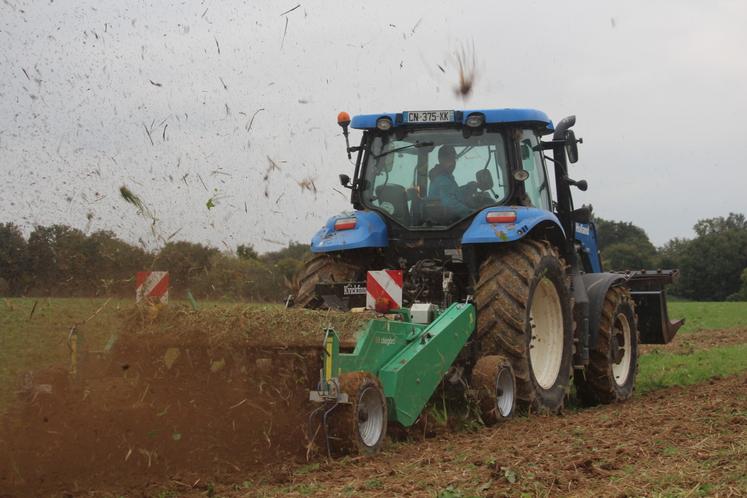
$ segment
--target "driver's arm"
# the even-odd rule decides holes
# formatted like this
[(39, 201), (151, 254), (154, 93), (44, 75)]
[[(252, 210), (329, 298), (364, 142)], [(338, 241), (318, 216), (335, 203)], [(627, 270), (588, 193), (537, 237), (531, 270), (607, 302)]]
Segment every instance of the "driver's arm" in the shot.
[(444, 177), (441, 177), (435, 181), (442, 180), (435, 185), (436, 197), (440, 199), (442, 204), (447, 210), (460, 216), (460, 217), (468, 215), (473, 210), (463, 202), (463, 197), (461, 189), (455, 182)]

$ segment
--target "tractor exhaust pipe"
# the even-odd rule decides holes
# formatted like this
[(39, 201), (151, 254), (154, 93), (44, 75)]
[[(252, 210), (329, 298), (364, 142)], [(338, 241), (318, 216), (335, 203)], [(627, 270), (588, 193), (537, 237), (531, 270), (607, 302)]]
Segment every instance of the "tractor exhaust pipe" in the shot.
[(564, 118), (559, 121), (555, 129), (553, 136), (553, 140), (565, 140), (566, 137), (565, 132), (569, 129), (575, 125), (576, 119), (576, 115), (572, 115)]

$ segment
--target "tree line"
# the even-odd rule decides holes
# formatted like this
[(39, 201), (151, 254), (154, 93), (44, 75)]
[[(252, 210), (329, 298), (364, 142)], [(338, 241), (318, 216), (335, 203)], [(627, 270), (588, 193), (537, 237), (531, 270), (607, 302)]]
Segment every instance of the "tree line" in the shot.
[(77, 229), (64, 225), (36, 226), (27, 239), (14, 223), (0, 224), (0, 296), (40, 296), (75, 297), (106, 296), (135, 297), (135, 272), (145, 270), (168, 270), (170, 278), (170, 296), (180, 298), (189, 290), (197, 299), (236, 299), (256, 301), (281, 301), (287, 297), (294, 276), (308, 252), (307, 244), (293, 243), (280, 250), (260, 255), (249, 245), (240, 245), (235, 253), (222, 252), (213, 247), (185, 241), (168, 242), (159, 251), (151, 252), (125, 242), (109, 231), (98, 231), (88, 235)]
[(718, 217), (700, 220), (694, 226), (695, 238), (674, 238), (658, 249), (652, 244), (644, 230), (630, 223), (595, 219), (603, 265), (606, 270), (667, 269), (676, 268), (680, 270), (680, 277), (669, 290), (669, 294), (687, 299), (704, 301), (747, 300), (747, 221), (743, 214), (731, 213), (726, 217)]
[[(0, 296), (134, 296), (134, 273), (143, 270), (169, 270), (172, 296), (182, 298), (188, 289), (197, 299), (236, 299), (258, 301), (282, 301), (290, 293), (293, 279), (309, 253), (308, 244), (292, 243), (284, 249), (259, 255), (250, 244), (240, 245), (235, 252), (222, 252), (213, 247), (185, 241), (169, 242), (157, 251), (151, 252), (123, 241), (110, 231), (99, 231), (89, 234), (65, 225), (37, 226), (26, 239), (15, 223), (0, 224)], [(670, 294), (691, 300), (747, 300), (747, 221), (743, 214), (731, 213), (727, 216), (700, 220), (693, 226), (696, 235), (693, 239), (674, 238), (658, 249), (653, 245), (644, 230), (628, 222), (595, 219), (601, 257), (605, 270), (680, 268), (680, 278), (669, 290)]]

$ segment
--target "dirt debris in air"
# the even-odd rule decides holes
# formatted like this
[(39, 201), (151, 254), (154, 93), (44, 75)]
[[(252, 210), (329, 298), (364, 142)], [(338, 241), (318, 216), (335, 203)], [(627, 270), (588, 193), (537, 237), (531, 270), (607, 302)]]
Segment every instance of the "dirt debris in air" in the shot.
[(229, 346), (234, 347), (239, 345), (277, 347), (291, 347), (320, 346), (324, 328), (331, 327), (340, 335), (343, 341), (354, 342), (355, 333), (373, 316), (369, 313), (349, 313), (300, 309), (286, 309), (279, 305), (237, 305), (233, 307), (215, 307), (194, 311), (187, 305), (171, 305), (163, 307), (147, 307), (144, 313), (132, 313), (125, 324), (126, 334), (138, 337), (149, 335), (149, 343), (153, 340), (184, 343), (195, 341), (200, 344)]
[(308, 400), (308, 389), (317, 382), (324, 326), (333, 326), (349, 345), (360, 325), (369, 318), (362, 314), (283, 309), (277, 306), (241, 306), (194, 311), (185, 306), (173, 305), (166, 308), (151, 307), (128, 316), (111, 351), (90, 351), (80, 356), (74, 378), (68, 365), (33, 373), (19, 393), (19, 400), (0, 421), (0, 489), (14, 490), (20, 496), (92, 489), (113, 490), (137, 489), (148, 481), (215, 482), (259, 472), (273, 473), (306, 459), (306, 420), (312, 408)]
[(471, 46), (463, 46), (456, 52), (455, 56), (458, 69), (459, 79), (457, 86), (455, 88), (455, 94), (466, 100), (471, 94), (475, 83), (475, 79), (477, 75), (477, 64), (476, 51), (473, 43)]

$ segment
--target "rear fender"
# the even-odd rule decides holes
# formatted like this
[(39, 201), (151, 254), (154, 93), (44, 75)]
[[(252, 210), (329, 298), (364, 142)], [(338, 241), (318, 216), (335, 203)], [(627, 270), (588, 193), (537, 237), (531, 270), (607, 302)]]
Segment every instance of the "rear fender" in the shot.
[[(366, 248), (380, 248), (388, 246), (388, 232), (386, 224), (380, 215), (371, 211), (356, 211), (352, 213), (344, 213), (330, 218), (322, 228), (312, 237), (311, 249), (312, 253), (321, 253)], [(337, 219), (356, 217), (356, 225), (353, 229), (341, 230), (335, 230), (335, 223)]]
[[(552, 242), (561, 247), (565, 234), (560, 222), (554, 213), (539, 208), (519, 206), (488, 207), (476, 215), (471, 224), (462, 237), (461, 244), (479, 244), (513, 242), (521, 239), (537, 228), (545, 227), (550, 230), (549, 237)], [(498, 224), (488, 223), (486, 217), (489, 212), (506, 212), (511, 211), (516, 213), (516, 219), (515, 223)], [(561, 239), (556, 242), (553, 238)]]
[(588, 344), (591, 351), (596, 347), (602, 311), (606, 294), (610, 287), (617, 285), (621, 285), (625, 280), (624, 275), (613, 273), (587, 273), (580, 276), (586, 289), (589, 303), (589, 339)]
[(629, 288), (632, 297), (636, 306), (637, 322), (641, 344), (665, 344), (671, 341), (680, 327), (684, 324), (685, 320), (669, 321), (664, 284), (671, 283), (677, 272), (670, 270), (659, 270), (622, 273), (592, 273), (580, 275), (589, 298), (589, 346), (592, 350), (596, 345), (605, 296), (609, 288), (620, 285)]

